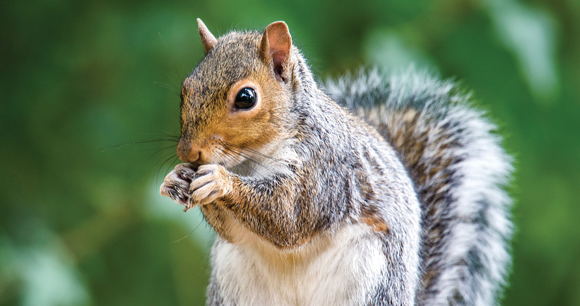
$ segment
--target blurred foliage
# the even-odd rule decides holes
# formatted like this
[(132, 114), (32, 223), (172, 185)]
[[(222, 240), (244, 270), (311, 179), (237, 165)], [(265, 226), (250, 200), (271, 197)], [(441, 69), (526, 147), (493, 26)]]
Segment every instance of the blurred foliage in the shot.
[(162, 140), (179, 134), (179, 85), (203, 56), (203, 49), (197, 35), (195, 17), (201, 17), (216, 36), (233, 29), (261, 29), (274, 20), (286, 20), (296, 45), (302, 49), (319, 78), (339, 75), (363, 65), (376, 65), (397, 71), (411, 64), (460, 81), (498, 123), (507, 150), (515, 156), (517, 168), (511, 194), (517, 199), (513, 210), (517, 231), (513, 244), (514, 266), (503, 301), (504, 305), (580, 305), (580, 204), (580, 40), (580, 2), (576, 0), (541, 1), (537, 0), (337, 1), (305, 0), (291, 1), (234, 0), (192, 1), (104, 1), (35, 0), (0, 2), (0, 120), (1, 132), (0, 167), (0, 305), (202, 305), (208, 276), (208, 252), (213, 235), (196, 210), (183, 214), (180, 207), (156, 193), (164, 176), (176, 162), (174, 142)]

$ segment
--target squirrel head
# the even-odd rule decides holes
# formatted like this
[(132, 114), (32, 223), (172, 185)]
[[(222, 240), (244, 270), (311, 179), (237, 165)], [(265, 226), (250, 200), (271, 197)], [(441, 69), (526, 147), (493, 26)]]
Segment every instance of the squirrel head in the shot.
[(287, 25), (282, 21), (272, 23), (262, 32), (231, 32), (217, 39), (211, 33), (200, 19), (197, 19), (199, 33), (206, 55), (183, 84), (181, 95), (181, 136), (177, 150), (178, 156), (182, 161), (197, 165), (213, 163), (229, 167), (236, 165), (251, 157), (247, 152), (261, 152), (263, 148), (287, 137), (284, 123), (287, 119), (291, 93), (295, 52)]

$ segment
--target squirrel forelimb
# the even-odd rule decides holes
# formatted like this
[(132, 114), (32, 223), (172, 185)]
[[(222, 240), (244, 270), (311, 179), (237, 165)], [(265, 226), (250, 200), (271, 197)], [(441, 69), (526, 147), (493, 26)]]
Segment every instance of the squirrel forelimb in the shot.
[[(286, 175), (276, 175), (272, 177), (257, 180), (249, 177), (242, 177), (227, 170), (223, 166), (216, 164), (201, 165), (195, 172), (188, 163), (178, 164), (166, 177), (160, 191), (162, 195), (170, 197), (176, 202), (185, 206), (184, 212), (197, 206), (203, 207), (211, 203), (214, 209), (218, 206), (231, 212), (235, 219), (248, 226), (253, 231), (279, 248), (287, 248), (299, 245), (307, 241), (312, 234), (311, 228), (305, 226), (301, 229), (297, 228), (297, 224), (306, 224), (305, 220), (309, 216), (303, 213), (301, 218), (292, 207), (295, 196), (287, 191), (293, 189), (290, 178)], [(263, 214), (264, 211), (276, 212), (276, 214)]]

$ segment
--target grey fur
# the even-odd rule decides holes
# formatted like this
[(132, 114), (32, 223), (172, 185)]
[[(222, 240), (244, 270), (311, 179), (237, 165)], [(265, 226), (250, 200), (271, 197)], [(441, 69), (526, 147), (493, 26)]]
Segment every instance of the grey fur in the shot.
[[(198, 178), (185, 178), (173, 172), (167, 178), (160, 191), (182, 204), (198, 192), (188, 187), (202, 178), (223, 195), (200, 207), (206, 219), (219, 235), (212, 249), (212, 274), (208, 291), (207, 305), (492, 305), (504, 280), (509, 259), (507, 244), (512, 228), (508, 216), (510, 200), (502, 189), (511, 172), (510, 160), (499, 145), (499, 138), (491, 132), (495, 127), (468, 105), (468, 96), (457, 93), (453, 84), (439, 81), (422, 74), (410, 72), (400, 77), (389, 77), (373, 71), (327, 83), (328, 97), (318, 86), (299, 50), (292, 46), (290, 60), (284, 66), (284, 78), (277, 80), (268, 62), (257, 57), (262, 34), (257, 32), (232, 32), (218, 40), (206, 57), (184, 83), (185, 98), (182, 102), (182, 156), (189, 157), (190, 143), (210, 143), (213, 149), (205, 154), (205, 174)], [(215, 114), (226, 113), (224, 95), (231, 85), (247, 77), (261, 79), (269, 95), (278, 97), (276, 108), (270, 110), (274, 142), (254, 149), (250, 159), (238, 154), (243, 148), (229, 148), (227, 144), (213, 140), (213, 129), (221, 124)], [(217, 163), (224, 161), (243, 160), (226, 170)], [(267, 174), (247, 169), (269, 168)], [(181, 172), (186, 165), (175, 169)]]

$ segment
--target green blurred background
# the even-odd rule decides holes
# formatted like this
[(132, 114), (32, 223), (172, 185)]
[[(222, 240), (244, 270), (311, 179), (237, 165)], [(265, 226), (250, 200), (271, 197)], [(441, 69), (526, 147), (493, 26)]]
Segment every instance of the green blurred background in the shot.
[(204, 55), (194, 19), (200, 16), (217, 37), (233, 29), (262, 29), (272, 21), (286, 20), (296, 45), (303, 50), (319, 80), (335, 77), (364, 65), (399, 71), (411, 65), (460, 81), (498, 124), (507, 150), (516, 158), (516, 173), (510, 192), (516, 200), (513, 212), (517, 230), (513, 244), (514, 264), (502, 305), (580, 305), (580, 164), (580, 0), (525, 1), (491, 0), (471, 1), (447, 0), (333, 1), (307, 0), (294, 1), (232, 0), (197, 1), (125, 0), (79, 1), (61, 0), (13, 1), (0, 2), (0, 125), (2, 130), (0, 142), (0, 305), (202, 305), (208, 276), (208, 250), (214, 235), (197, 210), (181, 213), (181, 207), (158, 194), (159, 183), (176, 162), (174, 144), (163, 140), (169, 135), (179, 135), (179, 85)]

